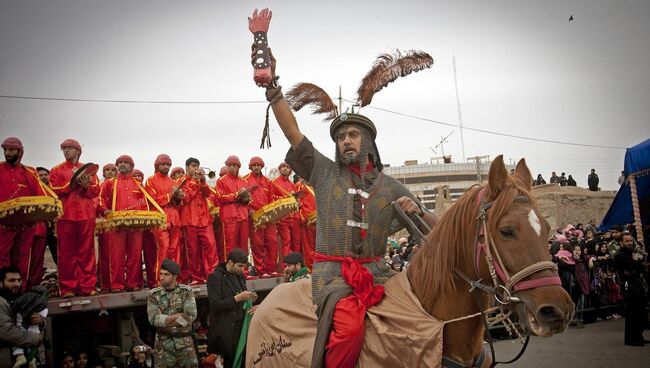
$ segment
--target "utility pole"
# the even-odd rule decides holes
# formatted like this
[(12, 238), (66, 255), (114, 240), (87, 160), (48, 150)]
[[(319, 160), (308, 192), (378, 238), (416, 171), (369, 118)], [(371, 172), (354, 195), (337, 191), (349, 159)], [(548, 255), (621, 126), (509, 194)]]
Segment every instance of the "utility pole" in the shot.
[(342, 110), (342, 90), (340, 84), (339, 87), (339, 109), (338, 111), (340, 115), (343, 111)]
[(453, 57), (453, 70), (455, 86), (456, 93), (457, 105), (459, 123), (461, 138), (462, 156), (462, 160), (465, 161), (464, 137), (463, 132), (463, 123), (461, 107), (459, 97), (457, 78), (456, 67), (455, 54)]
[(467, 158), (467, 162), (472, 162), (473, 160), (476, 164), (476, 170), (477, 180), (478, 184), (483, 182), (482, 173), (482, 161), (484, 160), (488, 162), (489, 162), (489, 156), (485, 155), (486, 156), (478, 156)]

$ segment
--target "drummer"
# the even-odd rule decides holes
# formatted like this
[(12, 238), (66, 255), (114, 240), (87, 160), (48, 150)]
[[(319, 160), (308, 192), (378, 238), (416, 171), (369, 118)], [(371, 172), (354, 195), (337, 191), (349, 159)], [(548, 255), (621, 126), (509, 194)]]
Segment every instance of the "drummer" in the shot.
[(225, 164), (228, 168), (228, 173), (217, 180), (216, 187), (217, 195), (220, 205), (220, 215), (224, 240), (224, 245), (225, 249), (228, 254), (236, 247), (241, 249), (248, 253), (248, 239), (249, 235), (248, 212), (248, 204), (250, 200), (250, 196), (247, 190), (248, 184), (244, 179), (239, 176), (239, 170), (241, 166), (239, 158), (235, 155), (231, 155), (226, 159)]
[(309, 221), (310, 217), (316, 212), (316, 202), (314, 188), (303, 178), (295, 174), (293, 179), (296, 183), (296, 189), (303, 194), (299, 197), (300, 207), (300, 221), (302, 241), (302, 252), (304, 260), (304, 265), (310, 270), (312, 270), (314, 259), (316, 232), (316, 222), (310, 223)]
[[(100, 290), (103, 292), (110, 292), (110, 265), (109, 250), (106, 238), (106, 232), (98, 232), (97, 236), (98, 242), (98, 257), (97, 264)], [(105, 164), (102, 169), (103, 180), (100, 184), (100, 194), (108, 180), (115, 177), (117, 174), (117, 168), (113, 163)], [(101, 196), (98, 196), (96, 203), (97, 213), (96, 215), (98, 219), (103, 218), (100, 207), (100, 200)]]
[[(142, 289), (142, 263), (141, 265), (143, 231), (120, 227), (116, 229), (111, 229), (106, 232), (106, 240), (109, 248), (110, 268), (110, 292), (133, 291)], [(121, 155), (116, 160), (115, 164), (118, 169), (118, 176), (106, 182), (101, 193), (101, 207), (104, 217), (114, 211), (123, 211), (134, 210), (147, 211), (148, 207), (143, 191), (133, 175), (134, 160), (129, 155)]]
[(159, 154), (154, 163), (154, 167), (155, 173), (147, 179), (145, 188), (150, 195), (159, 205), (165, 211), (167, 222), (166, 227), (153, 230), (153, 234), (156, 239), (157, 247), (156, 282), (158, 282), (160, 268), (164, 259), (168, 258), (180, 264), (180, 247), (179, 243), (180, 237), (180, 221), (178, 209), (178, 205), (184, 194), (178, 187), (178, 183), (168, 176), (172, 162), (171, 158), (166, 154)]
[(51, 170), (50, 177), (52, 188), (62, 201), (64, 213), (57, 223), (58, 251), (58, 267), (60, 291), (64, 297), (72, 297), (76, 295), (95, 295), (96, 273), (94, 239), (95, 217), (95, 206), (92, 200), (98, 196), (100, 190), (97, 177), (94, 172), (90, 175), (83, 173), (77, 176), (75, 181), (71, 183), (74, 173), (84, 165), (79, 160), (82, 151), (80, 143), (73, 139), (66, 139), (60, 146), (65, 158), (64, 162), (56, 166)]
[[(19, 197), (28, 196), (42, 196), (46, 195), (41, 185), (35, 170), (22, 164), (21, 161), (24, 151), (21, 141), (14, 137), (9, 137), (2, 142), (1, 146), (4, 151), (5, 162), (0, 163), (0, 203)], [(30, 260), (30, 252), (35, 236), (35, 226), (16, 228), (7, 228), (0, 226), (0, 267), (12, 265), (18, 268), (24, 280), (28, 280)]]
[[(277, 272), (278, 248), (277, 229), (275, 224), (270, 224), (263, 228), (257, 230), (252, 226), (252, 222), (249, 218), (250, 225), (250, 240), (253, 257), (254, 265), (257, 275), (264, 277), (274, 276), (279, 278), (280, 274)], [(249, 164), (250, 172), (242, 178), (247, 181), (251, 192), (251, 201), (249, 205), (251, 212), (256, 211), (273, 201), (273, 195), (274, 191), (272, 182), (261, 172), (265, 164), (261, 157), (254, 156), (250, 159)]]
[[(283, 218), (278, 224), (278, 232), (282, 245), (282, 256), (287, 255), (292, 252), (301, 252), (301, 234), (299, 213), (295, 212)], [(282, 162), (278, 167), (280, 175), (272, 181), (276, 187), (276, 198), (286, 197), (298, 192), (293, 182), (290, 178), (292, 171), (291, 167), (286, 162)]]

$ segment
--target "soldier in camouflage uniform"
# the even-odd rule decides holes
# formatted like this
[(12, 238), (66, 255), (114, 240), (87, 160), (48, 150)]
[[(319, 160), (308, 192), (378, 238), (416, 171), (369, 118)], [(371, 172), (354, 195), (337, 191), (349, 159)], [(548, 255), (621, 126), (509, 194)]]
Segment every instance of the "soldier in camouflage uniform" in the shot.
[[(294, 116), (279, 86), (275, 82), (267, 87), (266, 95), (278, 122), (291, 147), (285, 158), (297, 174), (309, 181), (314, 187), (318, 211), (315, 260), (312, 276), (312, 294), (319, 320), (311, 367), (329, 366), (342, 368), (355, 366), (363, 343), (365, 310), (379, 302), (383, 296), (383, 283), (395, 274), (383, 261), (387, 236), (405, 227), (397, 221), (397, 215), (392, 204), (397, 203), (408, 216), (421, 216), (429, 225), (435, 224), (435, 216), (416, 203), (414, 196), (398, 181), (382, 173), (383, 166), (375, 143), (377, 131), (373, 122), (364, 115), (343, 113), (334, 118), (330, 127), (330, 135), (336, 146), (334, 161), (319, 152), (301, 132)], [(275, 62), (273, 58), (272, 67), (274, 75)]]
[(192, 322), (197, 318), (197, 309), (193, 291), (189, 286), (175, 283), (181, 268), (173, 261), (166, 258), (162, 263), (160, 271), (160, 279), (161, 287), (151, 289), (147, 307), (147, 311), (149, 323), (157, 328), (154, 348), (155, 352), (155, 366), (163, 368), (170, 367), (193, 368), (199, 366), (192, 336)]

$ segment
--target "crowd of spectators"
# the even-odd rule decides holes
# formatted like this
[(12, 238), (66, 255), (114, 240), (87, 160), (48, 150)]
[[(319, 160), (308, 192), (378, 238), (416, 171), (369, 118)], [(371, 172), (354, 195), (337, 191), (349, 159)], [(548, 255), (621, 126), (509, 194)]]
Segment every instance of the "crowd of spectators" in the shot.
[(611, 227), (608, 231), (600, 232), (592, 219), (585, 227), (580, 223), (575, 225), (569, 224), (559, 230), (549, 239), (549, 250), (554, 262), (558, 264), (558, 272), (561, 279), (563, 288), (567, 291), (576, 305), (576, 314), (574, 325), (581, 326), (583, 322), (587, 323), (605, 319), (617, 319), (621, 317), (623, 308), (622, 304), (621, 281), (616, 271), (614, 258), (620, 250), (624, 234), (630, 234), (634, 239), (633, 258), (640, 261), (647, 259), (647, 251), (642, 244), (638, 243), (634, 226), (630, 225), (625, 226), (617, 225)]

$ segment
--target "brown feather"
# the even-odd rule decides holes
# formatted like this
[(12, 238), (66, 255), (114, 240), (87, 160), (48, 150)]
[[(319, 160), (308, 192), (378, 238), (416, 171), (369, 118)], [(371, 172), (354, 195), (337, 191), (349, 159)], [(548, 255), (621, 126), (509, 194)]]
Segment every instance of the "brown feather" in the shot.
[(372, 68), (363, 79), (357, 93), (358, 97), (357, 101), (362, 107), (370, 104), (375, 93), (381, 90), (396, 79), (432, 66), (434, 61), (431, 56), (425, 52), (412, 50), (405, 53), (396, 50), (392, 55), (387, 53), (379, 55)]
[(296, 85), (286, 93), (286, 98), (290, 106), (294, 111), (298, 111), (307, 105), (313, 105), (312, 110), (312, 114), (327, 114), (324, 120), (330, 120), (338, 116), (338, 109), (330, 97), (322, 88), (310, 83), (300, 83)]

